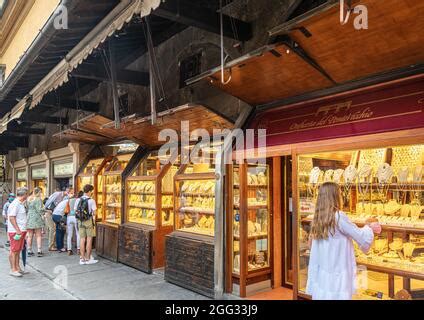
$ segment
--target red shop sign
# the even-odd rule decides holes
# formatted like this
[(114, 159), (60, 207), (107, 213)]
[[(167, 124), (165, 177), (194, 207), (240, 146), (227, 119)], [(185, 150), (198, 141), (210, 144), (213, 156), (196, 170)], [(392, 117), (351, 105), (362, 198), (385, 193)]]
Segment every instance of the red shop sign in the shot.
[(411, 84), (397, 84), (397, 86), (335, 99), (331, 101), (308, 103), (301, 106), (286, 108), (279, 108), (266, 111), (256, 116), (249, 127), (255, 129), (266, 129), (267, 146), (272, 146), (319, 140), (345, 137), (424, 127), (424, 80), (422, 79)]

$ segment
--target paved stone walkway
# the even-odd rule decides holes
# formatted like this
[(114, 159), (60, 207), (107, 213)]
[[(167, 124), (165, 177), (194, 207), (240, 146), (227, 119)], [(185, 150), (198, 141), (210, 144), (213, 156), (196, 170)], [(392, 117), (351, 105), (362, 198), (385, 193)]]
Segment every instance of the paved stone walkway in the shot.
[(17, 300), (101, 300), (105, 299), (120, 300), (166, 300), (170, 299), (181, 300), (202, 300), (207, 298), (164, 281), (162, 271), (149, 275), (124, 265), (99, 258), (99, 263), (95, 265), (79, 266), (79, 257), (75, 255), (69, 256), (65, 253), (45, 253), (44, 258), (32, 257), (28, 258), (27, 270), (31, 273), (20, 278), (14, 278), (9, 275), (8, 250), (4, 246), (6, 238), (5, 232), (1, 229), (0, 234), (0, 300), (6, 299)]

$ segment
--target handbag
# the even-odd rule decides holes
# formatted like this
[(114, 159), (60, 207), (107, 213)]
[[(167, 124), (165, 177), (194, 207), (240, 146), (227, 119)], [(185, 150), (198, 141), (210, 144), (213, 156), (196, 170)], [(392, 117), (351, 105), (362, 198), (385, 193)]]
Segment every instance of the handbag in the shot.
[(49, 205), (45, 207), (45, 209), (53, 212), (56, 206), (55, 202), (53, 200)]

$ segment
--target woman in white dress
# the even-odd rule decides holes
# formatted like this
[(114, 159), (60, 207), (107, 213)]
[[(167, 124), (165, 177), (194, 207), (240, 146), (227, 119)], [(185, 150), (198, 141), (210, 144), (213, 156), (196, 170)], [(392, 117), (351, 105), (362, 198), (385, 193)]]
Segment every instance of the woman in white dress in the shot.
[(375, 234), (381, 233), (381, 228), (377, 219), (373, 218), (366, 221), (366, 225), (362, 228), (357, 227), (342, 211), (342, 195), (339, 185), (331, 182), (326, 182), (320, 187), (310, 237), (310, 245), (311, 249), (308, 270), (308, 276), (306, 292), (311, 295), (313, 300), (350, 300), (356, 292), (356, 263), (354, 251), (353, 241), (357, 242), (360, 249), (365, 253), (370, 249)]

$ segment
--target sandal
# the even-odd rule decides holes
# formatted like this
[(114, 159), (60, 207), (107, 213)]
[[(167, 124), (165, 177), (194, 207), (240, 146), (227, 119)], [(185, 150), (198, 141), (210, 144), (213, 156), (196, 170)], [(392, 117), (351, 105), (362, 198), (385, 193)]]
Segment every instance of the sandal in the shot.
[(28, 251), (27, 253), (28, 257), (34, 256), (34, 252), (29, 250)]
[(37, 253), (37, 257), (43, 257), (43, 253), (40, 251), (38, 252)]

